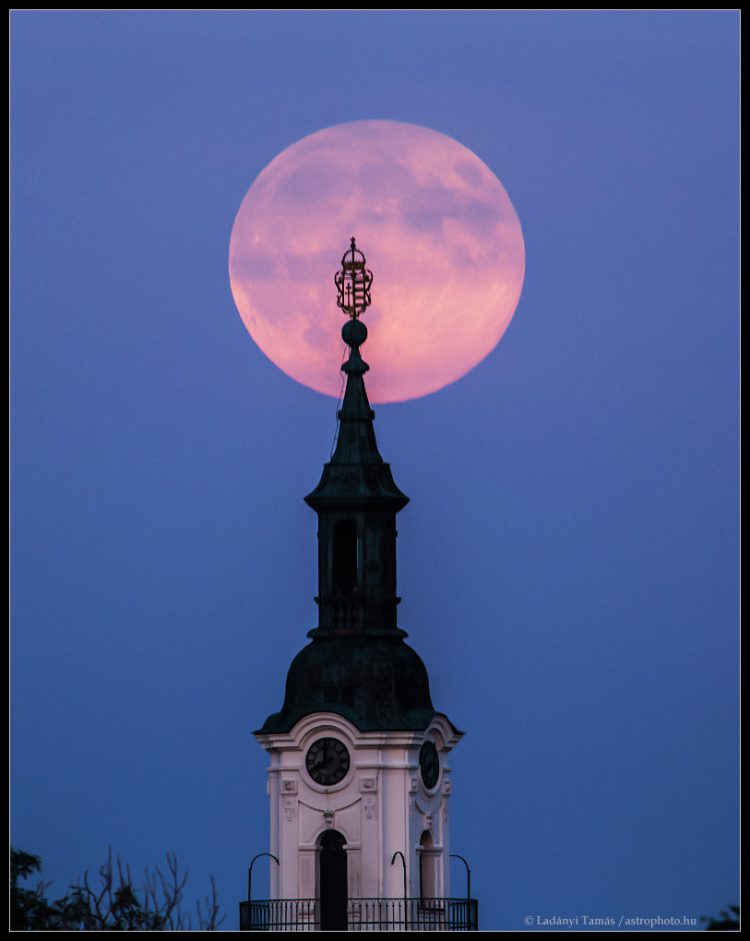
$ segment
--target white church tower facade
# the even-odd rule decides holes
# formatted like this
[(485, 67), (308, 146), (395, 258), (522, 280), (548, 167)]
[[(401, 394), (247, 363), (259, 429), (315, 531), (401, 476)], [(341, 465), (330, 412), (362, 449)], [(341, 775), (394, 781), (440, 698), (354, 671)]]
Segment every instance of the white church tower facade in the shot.
[(318, 515), (319, 623), (289, 668), (282, 710), (269, 716), (255, 736), (269, 756), (267, 789), (270, 805), (270, 839), (269, 856), (271, 899), (241, 903), (241, 928), (252, 930), (469, 930), (477, 928), (477, 901), (451, 896), (450, 875), (449, 804), (451, 792), (450, 753), (463, 735), (432, 705), (426, 668), (397, 625), (396, 560), (396, 515), (408, 502), (379, 453), (363, 376), (369, 368), (358, 352), (368, 333), (359, 317), (369, 304), (372, 277), (353, 238), (336, 279), (339, 306), (349, 317), (341, 332), (350, 354), (342, 368), (347, 378), (336, 447), (317, 487), (304, 499)]

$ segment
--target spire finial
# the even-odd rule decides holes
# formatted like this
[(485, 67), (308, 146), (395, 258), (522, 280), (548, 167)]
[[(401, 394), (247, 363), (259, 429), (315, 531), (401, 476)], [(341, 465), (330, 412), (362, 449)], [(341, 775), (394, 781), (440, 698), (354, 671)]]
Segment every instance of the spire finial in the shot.
[(373, 279), (373, 274), (366, 266), (366, 259), (361, 250), (357, 249), (355, 237), (351, 236), (350, 249), (342, 256), (341, 269), (336, 274), (334, 280), (338, 290), (337, 306), (352, 319), (356, 319), (360, 317), (371, 303), (370, 289)]

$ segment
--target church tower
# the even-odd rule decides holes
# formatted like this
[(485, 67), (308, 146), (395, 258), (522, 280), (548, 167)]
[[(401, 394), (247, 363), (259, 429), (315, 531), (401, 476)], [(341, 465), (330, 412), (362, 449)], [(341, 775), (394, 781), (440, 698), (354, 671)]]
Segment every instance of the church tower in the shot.
[(353, 238), (335, 279), (339, 306), (348, 317), (341, 332), (350, 353), (342, 368), (347, 380), (335, 450), (314, 490), (304, 498), (318, 517), (318, 626), (307, 633), (310, 641), (290, 663), (282, 709), (268, 717), (256, 737), (269, 756), (270, 846), (269, 856), (271, 900), (241, 902), (241, 928), (296, 930), (459, 929), (476, 928), (476, 901), (451, 898), (449, 879), (449, 801), (451, 790), (449, 755), (463, 734), (432, 704), (427, 670), (397, 622), (396, 514), (408, 503), (378, 451), (363, 375), (370, 369), (359, 353), (368, 333), (360, 317), (370, 303), (371, 273)]

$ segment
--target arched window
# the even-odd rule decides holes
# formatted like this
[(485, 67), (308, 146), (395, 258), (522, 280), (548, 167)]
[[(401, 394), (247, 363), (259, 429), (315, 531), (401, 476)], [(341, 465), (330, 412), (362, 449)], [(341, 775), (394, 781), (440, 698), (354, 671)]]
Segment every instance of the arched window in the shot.
[(358, 580), (358, 553), (356, 524), (350, 520), (340, 520), (335, 524), (333, 532), (333, 590), (345, 595), (349, 595), (356, 589)]
[(434, 841), (430, 831), (424, 831), (420, 838), (420, 896), (423, 900), (436, 898), (436, 854), (434, 848)]

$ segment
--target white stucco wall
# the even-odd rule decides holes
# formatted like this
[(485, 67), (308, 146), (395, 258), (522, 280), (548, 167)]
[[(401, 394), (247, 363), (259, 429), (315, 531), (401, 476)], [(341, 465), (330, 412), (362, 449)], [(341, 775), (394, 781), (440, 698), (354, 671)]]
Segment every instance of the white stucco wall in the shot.
[[(407, 861), (408, 896), (420, 896), (420, 838), (425, 830), (431, 831), (433, 844), (429, 852), (434, 861), (436, 896), (449, 897), (449, 800), (451, 784), (448, 754), (461, 738), (443, 716), (435, 716), (425, 732), (360, 732), (342, 717), (332, 713), (319, 713), (302, 718), (288, 734), (257, 734), (258, 741), (269, 754), (268, 791), (270, 806), (270, 851), (280, 859), (278, 868), (272, 863), (270, 889), (271, 898), (317, 898), (317, 843), (324, 830), (335, 829), (346, 838), (349, 898), (403, 897), (403, 868), (400, 857), (391, 865), (394, 853), (401, 850)], [(333, 786), (323, 786), (312, 780), (305, 767), (306, 753), (314, 741), (327, 736), (343, 741), (350, 754), (350, 767), (343, 781)], [(426, 740), (433, 741), (439, 754), (441, 770), (436, 787), (426, 790), (419, 769), (419, 750)]]

